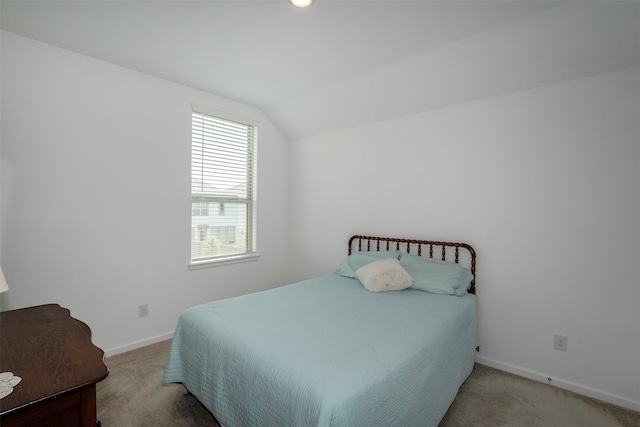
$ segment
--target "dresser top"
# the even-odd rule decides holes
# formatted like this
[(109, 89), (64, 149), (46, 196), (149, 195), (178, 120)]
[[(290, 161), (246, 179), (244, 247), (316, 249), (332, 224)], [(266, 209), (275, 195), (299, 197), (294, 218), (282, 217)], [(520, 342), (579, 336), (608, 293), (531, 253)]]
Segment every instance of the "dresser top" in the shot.
[(23, 379), (14, 388), (13, 392), (0, 400), (0, 415), (5, 415), (16, 410), (101, 381), (108, 375), (108, 370), (104, 362), (104, 352), (91, 342), (91, 330), (86, 324), (72, 317), (69, 310), (53, 304), (0, 312), (0, 372), (10, 372)]

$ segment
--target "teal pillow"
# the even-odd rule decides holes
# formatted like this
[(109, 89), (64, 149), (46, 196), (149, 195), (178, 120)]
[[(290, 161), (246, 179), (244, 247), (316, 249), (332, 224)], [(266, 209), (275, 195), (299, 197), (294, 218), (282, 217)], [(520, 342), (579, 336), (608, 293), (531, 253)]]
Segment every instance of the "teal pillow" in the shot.
[(400, 260), (401, 264), (412, 277), (414, 283), (411, 289), (417, 289), (438, 294), (459, 295), (463, 295), (467, 293), (467, 289), (473, 278), (472, 273), (467, 269), (453, 262), (437, 260), (431, 258), (407, 254), (403, 254)]
[(378, 252), (356, 252), (344, 259), (339, 267), (334, 272), (339, 275), (352, 278), (357, 278), (355, 271), (364, 266), (370, 263), (384, 259), (392, 258), (399, 259), (400, 255), (400, 251), (382, 251)]

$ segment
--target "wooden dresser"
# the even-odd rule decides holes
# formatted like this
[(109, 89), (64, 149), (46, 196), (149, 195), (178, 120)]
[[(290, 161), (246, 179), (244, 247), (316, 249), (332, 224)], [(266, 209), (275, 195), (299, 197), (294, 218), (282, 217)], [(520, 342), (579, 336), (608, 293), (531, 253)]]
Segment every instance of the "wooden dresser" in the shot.
[(0, 315), (0, 372), (10, 372), (23, 379), (14, 388), (13, 392), (0, 400), (0, 426), (5, 427), (19, 426), (40, 427), (95, 427), (97, 423), (96, 392), (96, 383), (107, 377), (108, 370), (105, 364), (103, 351), (92, 344), (90, 328), (84, 323), (70, 316), (70, 311), (55, 304), (51, 304), (3, 312)]

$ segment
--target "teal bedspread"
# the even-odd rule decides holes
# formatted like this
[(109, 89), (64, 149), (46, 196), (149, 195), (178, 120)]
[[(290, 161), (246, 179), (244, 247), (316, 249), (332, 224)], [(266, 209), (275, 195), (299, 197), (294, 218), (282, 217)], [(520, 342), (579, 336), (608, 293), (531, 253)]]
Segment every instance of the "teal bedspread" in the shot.
[(333, 274), (266, 291), (209, 303), (188, 309), (180, 317), (164, 371), (163, 383), (181, 383), (227, 427), (258, 426), (386, 426), (436, 426), (443, 417), (461, 385), (472, 371), (477, 343), (476, 301), (474, 295), (454, 296), (433, 294), (413, 289), (392, 292), (370, 293), (356, 280)]

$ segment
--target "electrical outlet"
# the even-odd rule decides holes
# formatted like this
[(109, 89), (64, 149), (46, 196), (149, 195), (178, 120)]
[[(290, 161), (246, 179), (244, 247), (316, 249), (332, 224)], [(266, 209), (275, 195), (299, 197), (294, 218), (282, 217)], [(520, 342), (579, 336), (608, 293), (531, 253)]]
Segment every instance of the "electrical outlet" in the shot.
[(560, 350), (563, 351), (567, 352), (567, 343), (568, 339), (567, 336), (566, 336), (555, 334), (554, 337), (554, 349)]
[(139, 317), (144, 317), (148, 316), (148, 304), (142, 304), (144, 305), (139, 305)]

